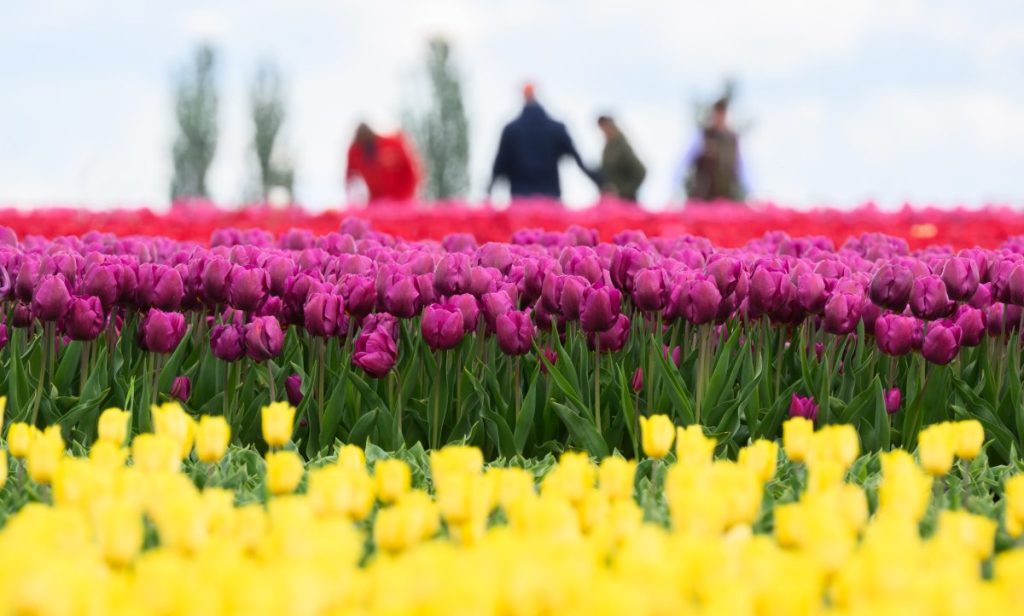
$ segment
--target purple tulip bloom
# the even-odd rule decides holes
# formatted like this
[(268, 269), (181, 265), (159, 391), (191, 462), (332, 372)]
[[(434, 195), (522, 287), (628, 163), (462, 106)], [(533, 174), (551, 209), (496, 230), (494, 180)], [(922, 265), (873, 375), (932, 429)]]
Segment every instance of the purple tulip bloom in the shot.
[(948, 364), (958, 353), (960, 347), (961, 329), (951, 321), (942, 320), (929, 323), (924, 338), (921, 350), (922, 354), (927, 361), (940, 365)]
[(673, 316), (681, 316), (691, 323), (698, 325), (708, 323), (715, 319), (718, 315), (722, 297), (718, 287), (711, 278), (701, 275), (681, 281), (674, 285), (671, 292), (668, 313)]
[(494, 332), (496, 328), (496, 322), (499, 317), (512, 311), (516, 308), (513, 300), (506, 291), (496, 291), (496, 292), (484, 294), (481, 299), (482, 309), (481, 311), (487, 326), (488, 331)]
[(447, 303), (457, 308), (462, 314), (465, 333), (469, 334), (476, 331), (479, 321), (480, 311), (480, 303), (474, 295), (467, 293), (450, 296)]
[(46, 275), (41, 278), (32, 295), (32, 313), (40, 320), (46, 322), (56, 322), (63, 318), (69, 307), (71, 301), (71, 297), (67, 283), (63, 276), (59, 275)]
[(723, 256), (710, 259), (705, 267), (705, 272), (713, 278), (720, 293), (723, 297), (732, 294), (736, 288), (744, 272), (742, 262), (734, 257)]
[(861, 311), (864, 296), (840, 292), (832, 295), (825, 304), (823, 324), (825, 331), (838, 335), (845, 335), (854, 331), (861, 318)]
[(640, 270), (635, 274), (633, 284), (632, 297), (635, 304), (641, 311), (652, 312), (659, 311), (665, 306), (668, 294), (667, 288), (668, 284), (666, 272), (660, 267), (651, 267)]
[(346, 274), (341, 277), (337, 286), (338, 291), (344, 299), (345, 308), (353, 317), (362, 318), (372, 311), (376, 302), (376, 293), (373, 279), (369, 276)]
[(138, 331), (140, 347), (144, 350), (156, 353), (165, 354), (171, 353), (179, 346), (187, 331), (187, 324), (183, 314), (176, 312), (166, 312), (152, 307), (146, 314), (141, 323)]
[(185, 375), (174, 378), (170, 392), (171, 396), (183, 403), (187, 403), (190, 397), (191, 391), (191, 379)]
[(506, 354), (515, 356), (527, 354), (532, 347), (536, 329), (530, 317), (530, 310), (524, 311), (508, 311), (496, 317), (495, 322), (496, 335), (499, 348)]
[(455, 348), (461, 341), (465, 334), (463, 314), (458, 307), (452, 304), (438, 304), (434, 303), (424, 309), (421, 321), (421, 333), (429, 347), (434, 350), (443, 350)]
[(236, 265), (231, 270), (228, 288), (228, 303), (234, 308), (241, 311), (251, 313), (257, 311), (267, 297), (270, 287), (270, 281), (266, 270), (256, 267), (249, 268)]
[(589, 333), (606, 331), (614, 325), (621, 309), (621, 293), (614, 287), (599, 284), (588, 288), (584, 291), (580, 320), (583, 330)]
[(941, 271), (941, 278), (946, 287), (948, 295), (952, 300), (961, 301), (970, 299), (975, 293), (979, 285), (980, 277), (977, 263), (972, 259), (964, 257), (951, 257), (944, 262)]
[(66, 313), (63, 319), (63, 331), (71, 340), (82, 341), (88, 341), (96, 339), (104, 329), (105, 323), (105, 315), (102, 303), (97, 297), (74, 297), (70, 302)]
[(619, 314), (614, 322), (610, 327), (603, 331), (597, 332), (588, 332), (587, 337), (588, 347), (592, 349), (598, 349), (602, 352), (616, 352), (622, 349), (625, 345), (628, 339), (630, 330), (630, 319), (625, 315)]
[(353, 364), (361, 368), (369, 375), (374, 378), (382, 378), (387, 375), (394, 366), (397, 360), (397, 344), (386, 327), (378, 327), (371, 330), (364, 330), (356, 340), (352, 357)]
[(913, 284), (909, 303), (911, 310), (915, 316), (927, 320), (932, 320), (948, 316), (955, 306), (949, 299), (945, 285), (939, 276), (929, 275), (915, 279)]
[(303, 311), (305, 328), (311, 335), (321, 337), (331, 337), (341, 333), (347, 333), (341, 331), (341, 327), (344, 323), (344, 301), (342, 297), (332, 293), (317, 292), (309, 295), (306, 300)]
[(641, 367), (637, 367), (634, 372), (633, 376), (631, 380), (631, 388), (634, 393), (638, 393), (643, 390), (644, 378), (643, 371)]
[(892, 387), (884, 392), (884, 399), (886, 411), (889, 415), (895, 414), (899, 410), (902, 401), (901, 390), (897, 387)]
[(81, 294), (97, 297), (106, 311), (117, 302), (120, 296), (120, 286), (118, 281), (120, 265), (113, 264), (99, 264), (86, 271), (81, 287)]
[(914, 284), (914, 272), (907, 267), (889, 262), (877, 270), (871, 280), (869, 288), (872, 301), (880, 306), (896, 311), (902, 311), (909, 301), (912, 288)]
[(621, 248), (614, 254), (610, 266), (610, 276), (615, 287), (621, 291), (628, 293), (632, 292), (636, 273), (653, 265), (653, 259), (649, 254), (633, 246), (626, 246)]
[(419, 312), (420, 298), (420, 292), (417, 287), (415, 277), (410, 275), (403, 275), (399, 274), (391, 282), (386, 291), (384, 298), (384, 306), (387, 311), (398, 318), (411, 318)]
[(247, 356), (257, 362), (262, 362), (279, 356), (282, 350), (284, 341), (284, 333), (278, 320), (273, 317), (254, 317), (244, 328), (245, 347)]
[(820, 314), (825, 308), (826, 303), (829, 299), (829, 295), (827, 291), (825, 279), (822, 275), (813, 272), (800, 274), (797, 279), (797, 299), (803, 309), (807, 312), (813, 314)]
[(973, 347), (979, 345), (986, 331), (986, 321), (984, 311), (967, 305), (961, 305), (952, 319), (961, 330), (961, 346)]
[(180, 308), (184, 297), (184, 283), (180, 273), (173, 268), (164, 265), (147, 263), (139, 266), (137, 291), (136, 298), (140, 306), (144, 308), (154, 307), (164, 311), (175, 311)]
[(301, 403), (304, 398), (302, 391), (302, 378), (297, 374), (292, 374), (285, 378), (284, 385), (288, 402), (292, 406), (296, 407)]
[(900, 356), (909, 353), (914, 347), (914, 337), (917, 321), (912, 317), (903, 316), (892, 314), (884, 314), (875, 321), (874, 332), (879, 349), (885, 354), (893, 356)]
[(471, 260), (468, 255), (459, 253), (447, 253), (439, 260), (434, 270), (433, 283), (434, 288), (438, 294), (445, 296), (463, 293), (469, 290), (471, 279)]
[(816, 421), (819, 411), (819, 407), (813, 397), (808, 397), (800, 396), (793, 392), (789, 409), (789, 417), (803, 417), (812, 421)]
[(232, 324), (222, 324), (213, 326), (210, 332), (210, 346), (212, 354), (217, 358), (223, 361), (232, 362), (237, 361), (245, 356), (244, 337), (244, 330), (241, 325), (230, 323)]

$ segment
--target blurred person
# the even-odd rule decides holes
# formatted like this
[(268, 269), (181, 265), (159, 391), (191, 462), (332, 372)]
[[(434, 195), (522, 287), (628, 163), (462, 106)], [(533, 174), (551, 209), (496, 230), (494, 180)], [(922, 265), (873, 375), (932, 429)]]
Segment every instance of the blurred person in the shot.
[(601, 176), (603, 180), (603, 191), (629, 202), (636, 202), (638, 190), (646, 177), (646, 168), (636, 155), (628, 140), (621, 131), (614, 119), (606, 115), (602, 115), (597, 120), (597, 124), (606, 139), (602, 154)]
[(413, 149), (401, 132), (388, 135), (376, 134), (366, 123), (359, 123), (347, 155), (346, 183), (351, 184), (357, 177), (365, 184), (368, 195), (368, 202), (382, 201), (407, 202), (415, 197), (421, 174)]
[(558, 162), (565, 156), (572, 157), (583, 172), (600, 188), (601, 182), (598, 174), (585, 165), (575, 147), (564, 124), (551, 118), (536, 100), (534, 87), (528, 83), (523, 90), (524, 106), (520, 115), (503, 128), (493, 167), (492, 178), (488, 193), (500, 177), (508, 181), (512, 198), (531, 197), (545, 197), (560, 199), (561, 194)]
[(746, 189), (737, 135), (728, 123), (728, 98), (721, 98), (713, 104), (709, 121), (702, 127), (697, 140), (690, 149), (686, 159), (687, 171), (685, 186), (688, 198), (694, 201), (713, 201), (722, 200), (738, 202), (745, 198)]

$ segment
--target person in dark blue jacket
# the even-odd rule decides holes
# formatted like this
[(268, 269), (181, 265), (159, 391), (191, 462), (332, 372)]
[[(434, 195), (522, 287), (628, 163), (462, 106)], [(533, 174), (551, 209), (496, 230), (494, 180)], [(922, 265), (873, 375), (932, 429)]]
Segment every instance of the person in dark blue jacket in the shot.
[(583, 172), (600, 187), (601, 183), (599, 175), (584, 164), (572, 141), (564, 124), (551, 118), (536, 100), (534, 88), (528, 84), (523, 91), (525, 104), (520, 115), (503, 129), (494, 163), (489, 193), (499, 178), (508, 180), (512, 197), (545, 197), (560, 199), (561, 193), (558, 166), (560, 159), (566, 156), (572, 157)]

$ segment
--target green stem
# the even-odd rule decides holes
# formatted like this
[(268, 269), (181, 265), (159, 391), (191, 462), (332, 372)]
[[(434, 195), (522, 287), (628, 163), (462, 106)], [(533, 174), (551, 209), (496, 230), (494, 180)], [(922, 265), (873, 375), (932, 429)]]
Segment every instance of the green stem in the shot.
[(601, 390), (600, 347), (600, 341), (599, 337), (595, 337), (595, 355), (594, 396), (594, 403), (595, 425), (599, 434), (602, 430)]

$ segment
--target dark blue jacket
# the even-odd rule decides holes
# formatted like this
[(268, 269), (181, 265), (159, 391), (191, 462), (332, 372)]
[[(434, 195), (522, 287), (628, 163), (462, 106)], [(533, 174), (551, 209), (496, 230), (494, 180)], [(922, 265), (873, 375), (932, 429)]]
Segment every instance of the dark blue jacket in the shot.
[(562, 157), (571, 156), (583, 171), (596, 183), (600, 183), (596, 174), (584, 165), (570, 137), (564, 124), (549, 117), (543, 108), (536, 102), (525, 105), (520, 116), (505, 126), (503, 130), (493, 168), (492, 183), (499, 178), (506, 178), (510, 185), (510, 191), (513, 197), (545, 196), (560, 199), (559, 161)]

